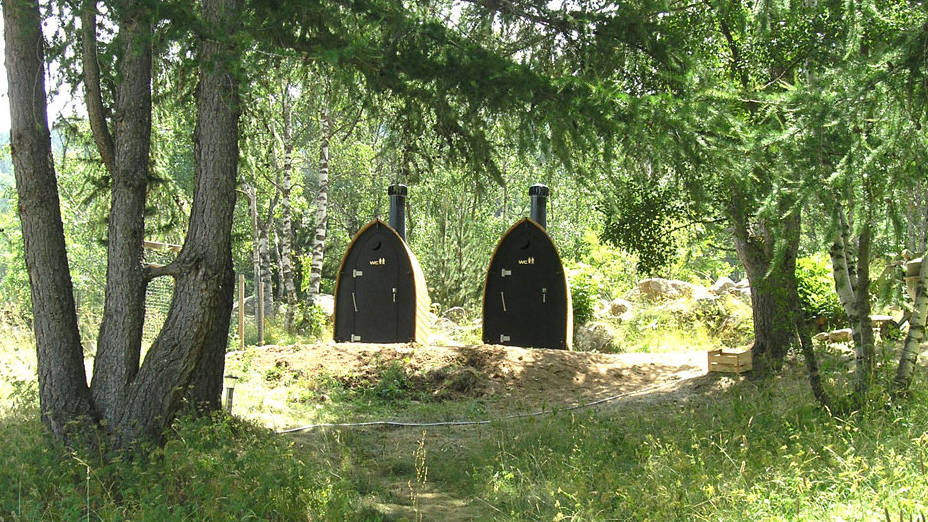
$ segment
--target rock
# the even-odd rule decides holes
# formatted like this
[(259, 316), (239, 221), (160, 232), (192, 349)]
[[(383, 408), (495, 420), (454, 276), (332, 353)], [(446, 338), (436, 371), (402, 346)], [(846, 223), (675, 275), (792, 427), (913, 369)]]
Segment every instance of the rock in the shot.
[(651, 278), (640, 281), (638, 285), (638, 289), (641, 295), (651, 300), (659, 300), (677, 298), (686, 296), (698, 299), (707, 297), (712, 294), (705, 287), (687, 282), (678, 280), (671, 280), (660, 278)]
[(725, 276), (718, 279), (710, 288), (711, 292), (717, 295), (722, 295), (728, 292), (731, 288), (735, 287), (735, 283), (729, 278)]
[(319, 294), (315, 296), (314, 301), (313, 300), (314, 305), (322, 309), (326, 316), (330, 317), (334, 315), (334, 296), (327, 294)]
[(442, 315), (442, 317), (459, 324), (465, 322), (467, 317), (467, 311), (462, 307), (457, 306), (447, 309)]
[(850, 328), (841, 329), (832, 331), (828, 333), (828, 338), (830, 342), (848, 342), (852, 340), (852, 331)]
[(734, 287), (729, 293), (735, 296), (745, 302), (751, 303), (751, 291), (750, 287)]
[(672, 297), (671, 293), (676, 293), (669, 280), (658, 278), (651, 278), (640, 281), (638, 284), (638, 289), (641, 295), (649, 299), (656, 300), (669, 297)]
[(612, 328), (607, 324), (596, 321), (581, 326), (574, 334), (574, 349), (579, 351), (615, 352), (614, 336)]
[(892, 316), (886, 315), (871, 315), (871, 321), (874, 327), (879, 327), (886, 323), (895, 322)]
[(690, 291), (689, 295), (694, 299), (698, 301), (701, 300), (714, 300), (718, 297), (708, 289), (701, 285), (686, 283), (689, 285)]
[(750, 286), (749, 280), (745, 278), (735, 283), (735, 287), (738, 288), (749, 288)]
[(828, 340), (829, 338), (829, 333), (827, 332), (822, 332), (813, 336), (813, 340), (823, 342)]
[(617, 298), (609, 303), (608, 308), (610, 314), (615, 317), (619, 317), (628, 312), (632, 309), (632, 304), (628, 301), (621, 298)]

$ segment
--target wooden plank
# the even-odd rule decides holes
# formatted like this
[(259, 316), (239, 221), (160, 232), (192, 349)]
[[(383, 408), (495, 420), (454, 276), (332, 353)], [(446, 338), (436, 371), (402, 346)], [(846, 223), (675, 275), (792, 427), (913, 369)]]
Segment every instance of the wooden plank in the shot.
[(742, 373), (752, 369), (752, 352), (750, 349), (741, 351), (732, 351), (721, 349), (707, 351), (707, 367), (708, 371), (736, 373)]
[(153, 250), (170, 250), (176, 253), (180, 252), (183, 246), (179, 245), (171, 244), (152, 241), (144, 241), (143, 244), (144, 248), (147, 248)]

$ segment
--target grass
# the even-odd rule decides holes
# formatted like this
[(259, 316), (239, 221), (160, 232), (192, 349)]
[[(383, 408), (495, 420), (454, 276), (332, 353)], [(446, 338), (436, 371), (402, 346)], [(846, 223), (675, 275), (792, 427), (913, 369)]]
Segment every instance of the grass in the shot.
[[(758, 381), (720, 377), (706, 380), (703, 393), (684, 401), (636, 402), (477, 427), (397, 430), (374, 429), (326, 429), (288, 436), (276, 435), (259, 425), (221, 414), (211, 419), (181, 418), (176, 422), (163, 449), (102, 456), (89, 451), (66, 451), (47, 440), (37, 418), (34, 388), (7, 386), (9, 376), (32, 372), (30, 340), (6, 333), (0, 343), (0, 370), (4, 382), (0, 432), (0, 520), (246, 519), (313, 520), (495, 519), (500, 520), (823, 520), (869, 520), (928, 514), (928, 387), (920, 374), (910, 400), (893, 405), (884, 400), (877, 386), (873, 409), (844, 418), (831, 417), (814, 403), (799, 362), (793, 360), (781, 375)], [(296, 377), (282, 368), (246, 366), (242, 357), (243, 382), (271, 382), (287, 396), (252, 404), (244, 385), (237, 390), (236, 407), (266, 413), (268, 425), (316, 412), (316, 420), (389, 417), (430, 418), (466, 416), (484, 418), (490, 403), (473, 400), (438, 402), (424, 400), (422, 388), (396, 364), (385, 364), (378, 376), (350, 385), (326, 375)], [(830, 385), (837, 386), (844, 376), (836, 355), (826, 360)]]

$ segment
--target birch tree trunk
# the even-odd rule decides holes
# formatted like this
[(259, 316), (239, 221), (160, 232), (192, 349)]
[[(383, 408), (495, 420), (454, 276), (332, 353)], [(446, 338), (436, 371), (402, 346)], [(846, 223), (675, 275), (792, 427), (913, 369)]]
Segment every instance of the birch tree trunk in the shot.
[(290, 94), (290, 85), (288, 80), (282, 91), (282, 115), (283, 125), (282, 130), (283, 156), (281, 198), (280, 247), (281, 282), (281, 290), (287, 304), (285, 320), (285, 327), (287, 331), (292, 333), (294, 325), (294, 317), (296, 306), (296, 291), (293, 278), (292, 245), (291, 191), (292, 187), (293, 153), (294, 148), (292, 126), (292, 112)]
[(871, 246), (871, 227), (868, 221), (864, 224), (858, 238), (857, 246), (853, 246), (852, 233), (842, 205), (838, 203), (835, 211), (837, 228), (830, 253), (836, 292), (847, 316), (852, 330), (852, 338), (855, 345), (855, 386), (854, 393), (855, 403), (849, 406), (855, 409), (861, 407), (871, 386), (873, 378), (873, 364), (875, 353), (875, 343), (871, 318), (869, 261)]
[(912, 381), (920, 348), (926, 337), (925, 324), (928, 311), (928, 255), (922, 258), (916, 290), (915, 305), (914, 310), (909, 322), (909, 330), (905, 339), (894, 381), (896, 394), (903, 393), (907, 391)]
[(2, 4), (5, 46), (5, 60), (11, 121), (11, 148), (24, 246), (25, 261), (30, 283), (37, 357), (41, 420), (57, 439), (68, 442), (74, 434), (90, 427), (95, 414), (86, 378), (60, 210), (47, 117), (44, 62), (44, 46), (38, 2), (23, 0), (4, 0)]
[(318, 192), (315, 199), (316, 207), (316, 226), (312, 244), (312, 254), (309, 281), (307, 292), (307, 309), (314, 304), (315, 297), (320, 293), (321, 279), (327, 230), (328, 185), (329, 181), (329, 146), (331, 135), (331, 124), (327, 108), (322, 108), (320, 115), (321, 134), (320, 146)]
[(260, 275), (260, 282), (263, 286), (264, 304), (265, 315), (273, 317), (275, 314), (274, 306), (273, 283), (271, 270), (272, 262), (270, 252), (269, 238), (271, 226), (273, 222), (273, 213), (270, 211), (271, 217), (267, 220), (259, 223), (259, 253)]

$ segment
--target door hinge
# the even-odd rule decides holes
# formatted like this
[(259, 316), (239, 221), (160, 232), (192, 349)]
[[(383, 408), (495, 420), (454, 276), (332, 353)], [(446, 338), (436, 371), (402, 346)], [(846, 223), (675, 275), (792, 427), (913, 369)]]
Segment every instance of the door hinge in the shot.
[(512, 271), (511, 270), (503, 269), (501, 271), (501, 277), (511, 276), (512, 275)]
[(351, 342), (360, 342), (361, 340), (361, 336), (353, 334), (350, 336)]
[(352, 274), (353, 277), (355, 278), (363, 276), (363, 271), (355, 269), (353, 269)]
[(500, 343), (506, 342), (510, 341), (511, 337), (503, 334), (501, 334), (500, 337)]

